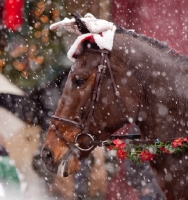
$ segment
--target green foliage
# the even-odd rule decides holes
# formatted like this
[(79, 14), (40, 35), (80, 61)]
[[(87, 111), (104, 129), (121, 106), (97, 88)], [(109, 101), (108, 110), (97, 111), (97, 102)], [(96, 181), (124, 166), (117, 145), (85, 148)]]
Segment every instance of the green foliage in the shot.
[(111, 150), (115, 150), (119, 159), (125, 159), (127, 158), (131, 160), (136, 163), (139, 163), (152, 160), (157, 156), (159, 156), (162, 154), (170, 154), (177, 155), (177, 156), (183, 153), (188, 150), (188, 139), (186, 136), (185, 138), (181, 137), (176, 139), (175, 138), (172, 142), (168, 141), (166, 142), (162, 142), (158, 140), (156, 140), (156, 142), (152, 144), (126, 144), (121, 140), (117, 139), (112, 141), (108, 141), (109, 147), (107, 147)]

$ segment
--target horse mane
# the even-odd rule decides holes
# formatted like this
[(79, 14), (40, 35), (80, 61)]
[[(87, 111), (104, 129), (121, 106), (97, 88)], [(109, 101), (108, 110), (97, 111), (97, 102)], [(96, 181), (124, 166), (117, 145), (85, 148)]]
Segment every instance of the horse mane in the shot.
[(166, 52), (174, 59), (178, 59), (178, 61), (183, 62), (188, 62), (188, 57), (184, 55), (182, 55), (180, 51), (178, 51), (173, 48), (169, 46), (165, 43), (160, 41), (155, 38), (150, 37), (143, 34), (139, 34), (135, 32), (134, 31), (134, 30), (125, 29), (122, 27), (118, 25), (116, 25), (116, 33), (119, 34), (125, 34), (134, 38), (138, 38), (138, 39), (146, 42), (154, 47), (155, 47), (164, 52)]
[[(170, 68), (164, 67), (163, 65), (159, 65), (163, 68), (168, 70), (169, 69), (174, 72), (174, 74), (178, 73), (184, 69), (184, 74), (186, 74), (188, 70), (186, 66), (188, 63), (188, 57), (187, 57), (183, 55), (179, 54), (179, 52), (165, 44), (165, 43), (158, 40), (154, 38), (146, 36), (146, 35), (136, 33), (132, 30), (125, 29), (120, 26), (117, 26), (116, 33), (117, 34), (125, 35), (139, 40), (139, 41), (144, 42), (149, 45), (149, 46), (157, 49), (163, 53), (169, 56), (173, 62), (173, 66), (171, 62), (170, 64)], [(168, 105), (169, 107), (174, 109), (175, 108), (181, 109), (187, 111), (187, 106), (188, 102), (187, 97), (179, 95), (176, 91), (176, 89), (171, 90), (173, 91), (168, 90), (166, 94), (166, 97), (161, 99), (164, 105)], [(143, 73), (145, 74), (141, 76), (140, 71), (138, 75), (140, 77), (145, 77), (144, 81), (145, 80), (147, 80), (147, 81), (151, 80), (149, 76), (147, 78), (147, 73)], [(120, 66), (118, 62), (115, 66), (119, 66), (118, 70), (120, 70)], [(174, 77), (171, 75), (168, 76), (172, 78)], [(162, 79), (158, 80), (162, 82)], [(169, 74), (168, 71), (165, 72)], [(150, 97), (151, 99), (151, 95), (149, 93)], [(165, 80), (164, 78), (164, 82), (165, 84)], [(116, 59), (117, 61), (117, 56)]]

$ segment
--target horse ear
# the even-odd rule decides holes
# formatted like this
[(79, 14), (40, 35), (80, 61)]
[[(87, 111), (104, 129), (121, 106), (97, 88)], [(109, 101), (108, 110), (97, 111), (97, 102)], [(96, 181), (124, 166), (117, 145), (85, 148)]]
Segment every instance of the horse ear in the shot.
[(85, 22), (84, 22), (79, 18), (82, 18), (80, 14), (76, 12), (75, 14), (71, 14), (71, 16), (75, 18), (75, 22), (77, 26), (79, 31), (83, 34), (90, 33), (90, 32), (85, 24)]
[[(78, 18), (82, 18), (82, 17), (79, 12), (76, 11), (74, 11), (74, 13), (70, 15), (74, 17), (74, 16), (77, 16)], [(73, 16), (73, 15), (75, 15)]]

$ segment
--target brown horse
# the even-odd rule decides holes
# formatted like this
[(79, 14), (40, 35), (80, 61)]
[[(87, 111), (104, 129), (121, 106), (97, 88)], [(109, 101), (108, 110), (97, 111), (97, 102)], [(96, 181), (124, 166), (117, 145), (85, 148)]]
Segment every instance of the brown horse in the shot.
[[(55, 114), (52, 118), (42, 153), (47, 168), (52, 172), (67, 176), (79, 169), (81, 159), (87, 157), (92, 150), (106, 140), (117, 130), (121, 128), (124, 124), (135, 123), (139, 126), (143, 140), (155, 139), (159, 138), (161, 141), (179, 137), (179, 136), (186, 137), (188, 133), (187, 123), (188, 87), (188, 59), (180, 55), (169, 47), (156, 40), (143, 35), (139, 35), (130, 30), (126, 30), (116, 25), (116, 30), (113, 41), (113, 47), (111, 51), (101, 50), (92, 40), (88, 39), (83, 40), (74, 54), (75, 61), (72, 67), (67, 80), (64, 91)], [(150, 163), (159, 184), (165, 195), (167, 200), (185, 200), (188, 196), (188, 151), (178, 156), (163, 154), (153, 159)], [(81, 33), (85, 33), (89, 32), (85, 25), (81, 20), (77, 21), (78, 28)]]

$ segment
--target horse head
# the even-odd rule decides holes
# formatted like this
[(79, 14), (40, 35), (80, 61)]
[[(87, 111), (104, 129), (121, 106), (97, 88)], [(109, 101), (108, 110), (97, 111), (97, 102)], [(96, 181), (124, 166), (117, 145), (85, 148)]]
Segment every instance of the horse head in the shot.
[[(76, 34), (84, 29), (79, 27), (85, 27), (84, 30), (90, 30), (90, 33), (81, 34), (72, 46), (68, 53), (68, 57), (75, 62), (71, 68), (64, 90), (57, 109), (51, 120), (43, 150), (42, 155), (48, 169), (52, 172), (66, 176), (74, 172), (79, 169), (80, 160), (88, 156), (91, 151), (98, 145), (102, 145), (110, 136), (114, 132), (120, 128), (125, 124), (131, 123), (135, 121), (138, 113), (139, 94), (132, 94), (131, 84), (127, 84), (127, 78), (118, 76), (123, 73), (129, 75), (129, 69), (122, 66), (123, 63), (119, 54), (119, 39), (117, 32), (116, 26), (103, 20), (99, 21), (89, 15), (89, 17), (80, 18), (78, 27), (78, 19), (63, 22), (65, 27), (70, 30), (76, 29)], [(136, 84), (134, 77), (130, 77), (132, 84)], [(52, 28), (57, 27), (56, 23)]]
[[(65, 87), (63, 94), (59, 102), (58, 108), (52, 117), (42, 153), (42, 156), (48, 169), (52, 172), (66, 176), (74, 172), (79, 169), (80, 160), (88, 156), (91, 151), (98, 145), (104, 145), (106, 140), (116, 131), (120, 129), (124, 124), (134, 123), (138, 125), (142, 136), (142, 141), (136, 141), (143, 144), (159, 141), (171, 146), (172, 150), (172, 155), (175, 151), (179, 152), (178, 156), (169, 155), (162, 152), (152, 160), (150, 160), (150, 164), (157, 174), (156, 178), (167, 199), (186, 199), (188, 195), (188, 173), (187, 175), (188, 167), (187, 163), (188, 153), (187, 120), (188, 90), (187, 67), (188, 59), (166, 45), (152, 38), (137, 34), (131, 30), (126, 30), (109, 22), (102, 20), (97, 20), (90, 14), (83, 18), (77, 17), (70, 20), (66, 19), (51, 26), (52, 29), (62, 25), (68, 31), (79, 35), (69, 51), (68, 56), (74, 63), (71, 68)], [(175, 139), (182, 140), (175, 147), (171, 144)]]

